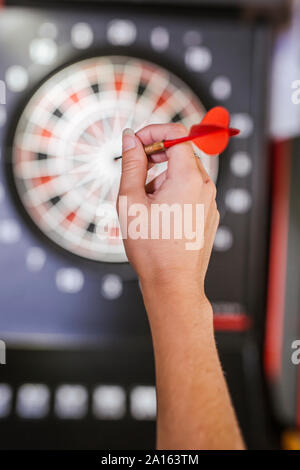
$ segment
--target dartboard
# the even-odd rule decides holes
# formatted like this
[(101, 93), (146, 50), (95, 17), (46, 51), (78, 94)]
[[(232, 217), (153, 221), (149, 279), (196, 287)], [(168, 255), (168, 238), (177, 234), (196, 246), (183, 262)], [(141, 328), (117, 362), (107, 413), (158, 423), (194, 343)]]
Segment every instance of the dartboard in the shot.
[[(46, 236), (68, 251), (85, 258), (101, 261), (118, 262), (127, 261), (120, 232), (115, 205), (119, 187), (121, 171), (121, 161), (114, 158), (120, 154), (122, 130), (127, 127), (137, 130), (150, 123), (182, 122), (188, 127), (200, 121), (204, 114), (204, 108), (200, 100), (184, 82), (172, 73), (155, 64), (132, 57), (107, 56), (81, 60), (66, 67), (49, 77), (32, 96), (21, 116), (15, 132), (12, 160), (15, 183), (21, 200), (32, 220)], [(218, 160), (201, 154), (203, 162), (213, 179), (217, 176)], [(151, 169), (150, 179), (163, 171), (166, 164), (160, 164)], [(98, 208), (105, 207), (103, 211)]]

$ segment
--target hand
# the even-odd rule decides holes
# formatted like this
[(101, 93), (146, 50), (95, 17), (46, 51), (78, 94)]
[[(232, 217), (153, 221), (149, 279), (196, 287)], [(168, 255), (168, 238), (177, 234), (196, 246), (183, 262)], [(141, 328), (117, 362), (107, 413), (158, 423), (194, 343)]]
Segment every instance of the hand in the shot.
[[(128, 209), (132, 204), (144, 204), (150, 219), (151, 205), (156, 204), (179, 204), (182, 209), (184, 204), (191, 204), (193, 208), (198, 204), (204, 204), (204, 244), (202, 248), (196, 250), (187, 250), (187, 243), (192, 242), (184, 236), (179, 240), (172, 237), (172, 229), (170, 239), (125, 239), (124, 244), (127, 256), (142, 282), (161, 283), (196, 282), (204, 292), (204, 280), (208, 265), (219, 218), (215, 200), (216, 194), (216, 187), (206, 172), (199, 158), (195, 157), (191, 143), (178, 144), (165, 152), (151, 156), (150, 164), (142, 146), (161, 140), (181, 137), (188, 134), (185, 127), (179, 124), (166, 124), (164, 125), (150, 125), (139, 131), (135, 136), (132, 130), (124, 131), (123, 142), (122, 175), (118, 201), (121, 196), (127, 196)], [(168, 169), (146, 185), (147, 171), (154, 164), (168, 160)], [(121, 226), (127, 214), (123, 213), (118, 204)], [(128, 217), (129, 224), (132, 217)]]
[[(129, 129), (124, 132), (123, 143), (122, 173), (118, 201), (118, 208), (121, 227), (127, 214), (123, 212), (119, 204), (120, 196), (127, 196), (128, 210), (132, 204), (143, 204), (148, 215), (149, 222), (153, 204), (166, 204), (170, 206), (177, 203), (183, 211), (184, 204), (190, 204), (194, 210), (197, 204), (203, 204), (204, 208), (204, 226), (204, 246), (195, 250), (187, 250), (187, 244), (192, 242), (183, 234), (182, 239), (175, 239), (171, 226), (170, 239), (151, 239), (149, 226), (148, 239), (133, 239), (129, 236), (124, 241), (125, 250), (129, 260), (139, 276), (141, 283), (147, 282), (156, 284), (165, 283), (197, 283), (204, 292), (204, 281), (209, 261), (216, 230), (219, 222), (219, 214), (217, 210), (215, 199), (216, 195), (216, 187), (206, 172), (199, 158), (195, 157), (191, 143), (185, 143), (179, 144), (162, 153), (153, 155), (149, 161), (142, 147), (160, 140), (181, 137), (188, 134), (185, 127), (179, 124), (167, 124), (165, 125), (150, 125), (139, 131), (136, 135)], [(146, 185), (147, 171), (154, 164), (168, 160), (168, 169)], [(128, 217), (128, 224), (132, 221), (132, 217)], [(194, 220), (197, 211), (193, 210)]]

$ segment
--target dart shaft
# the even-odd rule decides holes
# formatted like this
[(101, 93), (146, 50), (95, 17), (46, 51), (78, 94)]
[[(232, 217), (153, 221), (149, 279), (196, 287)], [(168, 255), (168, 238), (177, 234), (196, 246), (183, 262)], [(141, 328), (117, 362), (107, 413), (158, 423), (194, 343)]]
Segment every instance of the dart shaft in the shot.
[[(167, 148), (164, 141), (159, 141), (161, 142), (155, 142), (146, 146), (144, 146), (144, 150), (147, 156), (149, 156), (153, 154), (158, 153), (165, 150)], [(122, 158), (122, 156), (119, 156), (114, 158), (114, 160), (118, 160)]]
[[(153, 143), (144, 147), (145, 152), (147, 156), (166, 150), (174, 145), (188, 141), (192, 141), (194, 136), (190, 135), (182, 137), (181, 138), (171, 139)], [(200, 137), (208, 135), (217, 133), (218, 132), (223, 131), (227, 132), (229, 136), (233, 136), (239, 133), (238, 129), (226, 128), (220, 126), (212, 125), (202, 125), (202, 128), (197, 131), (197, 137)]]

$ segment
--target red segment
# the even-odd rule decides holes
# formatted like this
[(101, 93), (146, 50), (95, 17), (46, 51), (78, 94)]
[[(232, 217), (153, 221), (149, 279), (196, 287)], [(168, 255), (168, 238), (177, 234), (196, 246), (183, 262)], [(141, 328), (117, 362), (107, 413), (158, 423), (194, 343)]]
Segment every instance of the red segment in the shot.
[[(289, 201), (290, 195), (289, 189), (290, 183), (290, 164), (291, 141), (284, 141), (276, 144), (274, 148), (273, 199), (273, 204), (271, 224), (270, 262), (269, 263), (269, 280), (267, 300), (267, 307), (266, 330), (264, 362), (267, 376), (272, 380), (279, 378), (281, 374), (282, 362), (282, 350), (283, 330), (286, 276), (288, 233)], [(300, 409), (298, 415), (300, 423)]]
[(47, 183), (53, 179), (53, 177), (51, 176), (44, 176), (40, 177), (41, 184), (43, 184)]
[(32, 178), (31, 181), (33, 187), (36, 187), (40, 185), (45, 184), (52, 180), (53, 178), (53, 176), (43, 176), (36, 178)]
[(109, 233), (109, 237), (115, 239), (115, 238), (119, 238), (120, 234), (120, 230), (119, 227), (114, 227), (110, 229)]
[(76, 212), (71, 212), (71, 214), (70, 212), (66, 218), (68, 221), (72, 222), (74, 219), (76, 215)]
[(41, 133), (42, 136), (47, 138), (51, 138), (52, 136), (52, 132), (46, 129), (43, 129)]
[(77, 93), (75, 93), (71, 95), (70, 98), (73, 102), (77, 103), (79, 102), (79, 98)]
[(166, 91), (159, 97), (159, 99), (157, 100), (156, 107), (157, 108), (161, 106), (169, 99), (170, 95), (170, 93)]
[(116, 75), (115, 82), (115, 88), (117, 92), (120, 92), (122, 90), (123, 84), (123, 76), (121, 75)]
[(214, 329), (217, 331), (234, 331), (238, 332), (247, 331), (251, 325), (251, 321), (249, 317), (244, 313), (227, 313), (225, 314), (215, 314), (213, 319), (214, 323)]

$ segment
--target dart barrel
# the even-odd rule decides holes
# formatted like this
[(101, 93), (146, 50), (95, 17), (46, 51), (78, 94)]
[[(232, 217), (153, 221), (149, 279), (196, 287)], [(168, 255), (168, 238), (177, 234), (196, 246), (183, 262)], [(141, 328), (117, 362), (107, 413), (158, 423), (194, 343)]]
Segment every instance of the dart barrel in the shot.
[(163, 141), (161, 142), (157, 142), (153, 144), (148, 145), (144, 147), (145, 152), (148, 156), (161, 151), (164, 151), (165, 147), (164, 148), (164, 143)]

